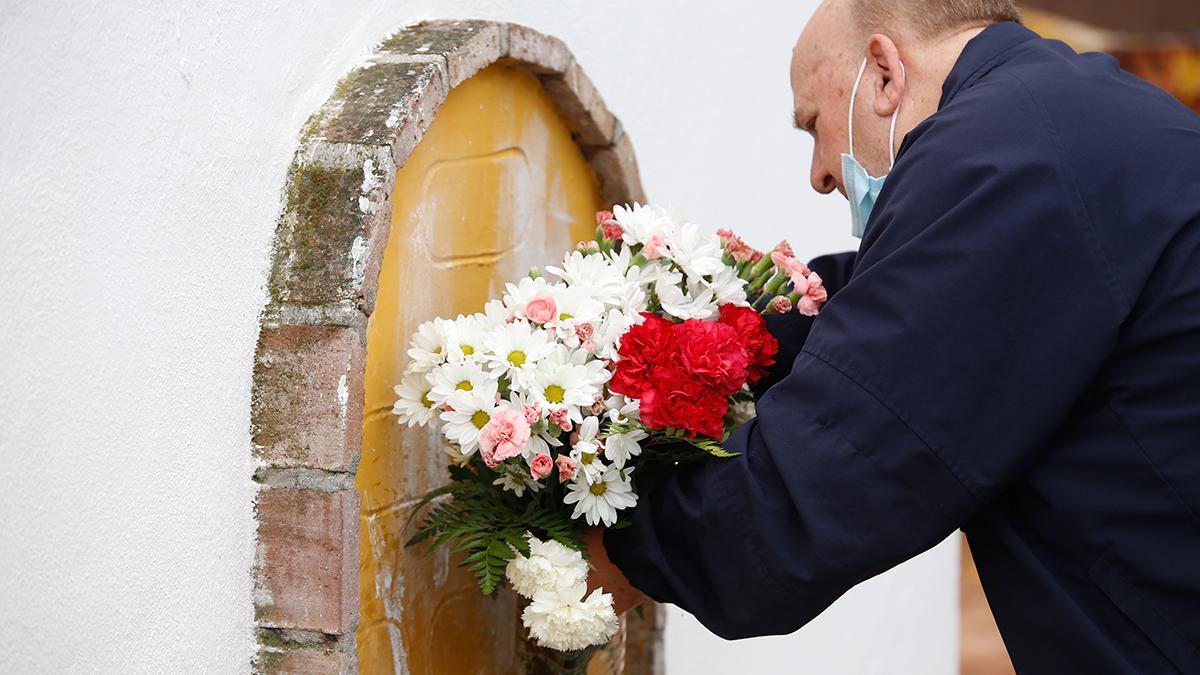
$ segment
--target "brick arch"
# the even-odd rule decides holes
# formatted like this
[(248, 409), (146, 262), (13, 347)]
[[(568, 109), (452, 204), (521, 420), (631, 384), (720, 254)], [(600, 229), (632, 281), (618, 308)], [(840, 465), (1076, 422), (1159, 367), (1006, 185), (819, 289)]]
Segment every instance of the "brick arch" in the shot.
[[(305, 126), (288, 175), (284, 206), (276, 231), (267, 305), (262, 313), (254, 367), (251, 419), (256, 466), (258, 538), (252, 586), (259, 649), (254, 668), (261, 672), (355, 672), (354, 633), (359, 611), (359, 498), (354, 482), (361, 450), (366, 325), (374, 307), (377, 279), (391, 223), (391, 193), (396, 174), (416, 147), (450, 90), (497, 60), (517, 63), (536, 76), (555, 102), (598, 179), (605, 203), (645, 201), (630, 140), (563, 42), (521, 25), (481, 21), (432, 21), (406, 28), (382, 43), (365, 65), (348, 74)], [(630, 630), (631, 673), (654, 671), (660, 623), (654, 610)]]

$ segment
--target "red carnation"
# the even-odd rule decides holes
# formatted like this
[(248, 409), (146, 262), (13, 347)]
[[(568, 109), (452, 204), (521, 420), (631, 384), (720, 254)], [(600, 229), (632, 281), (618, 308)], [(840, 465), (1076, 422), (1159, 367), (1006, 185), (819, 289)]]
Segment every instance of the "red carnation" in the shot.
[(644, 322), (634, 326), (621, 338), (621, 346), (618, 352), (620, 358), (617, 362), (612, 379), (609, 386), (612, 391), (631, 397), (638, 398), (642, 396), (642, 391), (651, 386), (655, 367), (668, 362), (675, 347), (672, 329), (675, 324), (659, 316), (648, 313), (643, 313)]
[(747, 371), (751, 363), (747, 348), (737, 330), (728, 324), (690, 319), (673, 327), (680, 366), (689, 376), (704, 381), (723, 396), (729, 396), (741, 389), (747, 379)]
[(729, 303), (720, 307), (719, 322), (733, 328), (738, 334), (748, 353), (750, 362), (748, 382), (752, 383), (762, 378), (766, 373), (768, 368), (775, 363), (774, 357), (778, 352), (779, 347), (778, 342), (767, 329), (766, 323), (758, 312), (748, 307), (740, 307)]
[(640, 417), (648, 427), (658, 429), (672, 428), (685, 430), (692, 436), (703, 434), (720, 440), (724, 432), (724, 417), (728, 408), (728, 399), (700, 379), (691, 377), (680, 369), (667, 367), (661, 370), (652, 387), (643, 392), (640, 402)]

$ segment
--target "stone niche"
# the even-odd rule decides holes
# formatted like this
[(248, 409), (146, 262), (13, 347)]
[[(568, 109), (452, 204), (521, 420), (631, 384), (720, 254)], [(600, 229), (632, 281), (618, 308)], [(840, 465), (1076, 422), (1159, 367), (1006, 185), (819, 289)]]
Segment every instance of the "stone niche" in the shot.
[[(404, 342), (417, 323), (437, 315), (474, 311), (532, 264), (548, 264), (592, 231), (591, 213), (615, 203), (645, 201), (630, 140), (562, 41), (520, 25), (479, 21), (431, 21), (404, 29), (380, 45), (366, 65), (348, 74), (304, 128), (288, 177), (254, 366), (252, 408), (258, 529), (253, 598), (259, 650), (253, 668), (265, 673), (529, 673), (536, 670), (522, 652), (515, 595), (482, 598), (451, 557), (403, 547), (403, 523), (416, 496), (446, 479), (441, 445), (429, 433), (397, 426), (390, 417), (391, 388), (404, 364)], [(649, 605), (643, 615), (627, 617), (624, 632), (592, 672), (661, 673), (662, 609)]]

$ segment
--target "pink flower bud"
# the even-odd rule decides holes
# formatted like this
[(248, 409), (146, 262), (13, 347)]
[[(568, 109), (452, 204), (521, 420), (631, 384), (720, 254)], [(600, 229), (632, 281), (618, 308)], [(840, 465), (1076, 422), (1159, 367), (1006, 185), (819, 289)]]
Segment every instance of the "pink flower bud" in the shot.
[(527, 317), (532, 321), (536, 323), (546, 323), (552, 320), (558, 314), (556, 301), (553, 297), (543, 294), (539, 294), (529, 301), (526, 305), (524, 310)]
[(775, 312), (782, 314), (785, 314), (791, 312), (793, 308), (793, 303), (787, 296), (777, 296), (771, 300), (771, 309)]
[(610, 211), (601, 210), (603, 211), (597, 211), (595, 216), (597, 225), (602, 226), (606, 224), (606, 222), (614, 220), (614, 214)]
[(548, 416), (551, 422), (559, 427), (564, 431), (571, 431), (573, 426), (568, 416), (567, 408), (559, 408), (550, 411)]
[(660, 258), (664, 256), (666, 252), (664, 240), (661, 234), (653, 234), (645, 244), (642, 253), (647, 260), (652, 260)]
[(555, 460), (559, 473), (560, 483), (574, 478), (576, 471), (576, 462), (567, 455), (559, 455)]
[(543, 453), (539, 453), (531, 460), (530, 467), (530, 472), (533, 478), (540, 480), (549, 474), (552, 470), (554, 466), (554, 462), (549, 455)]
[(603, 237), (609, 240), (617, 240), (623, 238), (624, 231), (620, 224), (615, 221), (610, 221), (603, 224)]
[(523, 413), (527, 423), (533, 425), (540, 421), (542, 415), (541, 406), (535, 402), (533, 403), (529, 403), (524, 406)]

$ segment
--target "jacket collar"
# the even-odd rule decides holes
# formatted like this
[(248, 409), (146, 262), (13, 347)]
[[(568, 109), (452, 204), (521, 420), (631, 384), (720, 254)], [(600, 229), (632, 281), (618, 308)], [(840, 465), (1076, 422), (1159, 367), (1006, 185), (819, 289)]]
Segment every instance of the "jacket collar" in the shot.
[(967, 43), (943, 85), (943, 92), (938, 106), (939, 110), (949, 103), (959, 91), (984, 75), (997, 65), (1010, 49), (1020, 44), (1040, 37), (1035, 33), (1014, 21), (1006, 21), (990, 25)]

